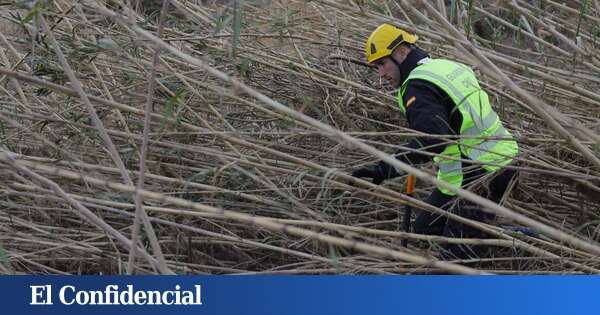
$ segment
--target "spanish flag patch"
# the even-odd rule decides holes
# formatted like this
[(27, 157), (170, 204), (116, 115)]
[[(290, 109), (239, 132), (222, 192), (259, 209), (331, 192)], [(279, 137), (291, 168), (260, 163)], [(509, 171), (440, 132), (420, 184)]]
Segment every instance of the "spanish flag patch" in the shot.
[(416, 96), (412, 96), (406, 103), (406, 108), (407, 108), (416, 100)]

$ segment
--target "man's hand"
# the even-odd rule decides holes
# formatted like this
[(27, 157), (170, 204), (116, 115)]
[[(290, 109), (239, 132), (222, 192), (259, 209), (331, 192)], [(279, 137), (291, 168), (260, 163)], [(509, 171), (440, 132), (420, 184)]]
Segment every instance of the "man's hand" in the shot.
[(398, 173), (393, 167), (382, 161), (380, 162), (370, 165), (364, 167), (353, 171), (351, 175), (357, 178), (371, 178), (373, 184), (377, 185), (381, 184), (384, 180), (400, 176), (403, 174)]
[(385, 179), (379, 170), (378, 165), (379, 164), (374, 164), (356, 170), (352, 172), (351, 176), (358, 178), (371, 178), (373, 184), (378, 185)]

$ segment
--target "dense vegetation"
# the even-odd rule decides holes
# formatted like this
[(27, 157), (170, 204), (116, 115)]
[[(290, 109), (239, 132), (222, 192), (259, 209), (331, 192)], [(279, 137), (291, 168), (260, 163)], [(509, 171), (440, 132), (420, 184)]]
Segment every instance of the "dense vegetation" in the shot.
[[(340, 273), (599, 273), (600, 183), (600, 63), (599, 57), (600, 9), (597, 1), (480, 1), (296, 0), (214, 1), (204, 0), (134, 1), (87, 1), (57, 0), (2, 4), (0, 27), (0, 273), (178, 273), (240, 274), (245, 273), (325, 274)], [(393, 90), (378, 79), (376, 71), (364, 63), (363, 44), (369, 33), (382, 22), (390, 22), (419, 34), (419, 45), (436, 57), (458, 60), (474, 68), (506, 127), (517, 136), (522, 152), (513, 167), (520, 171), (518, 184), (512, 185), (501, 206), (492, 206), (461, 191), (461, 195), (500, 215), (494, 224), (471, 223), (493, 235), (490, 239), (455, 239), (403, 233), (401, 219), (406, 203), (438, 212), (419, 201), (434, 187), (431, 166), (422, 167), (414, 200), (403, 194), (406, 176), (376, 186), (361, 181), (349, 186), (349, 171), (393, 151), (416, 133), (407, 126), (396, 105)], [(444, 241), (489, 247), (488, 255), (479, 259), (442, 262), (435, 257)], [(541, 232), (537, 238), (501, 228), (505, 225), (529, 226)], [(403, 238), (409, 238), (409, 249), (399, 246)]]

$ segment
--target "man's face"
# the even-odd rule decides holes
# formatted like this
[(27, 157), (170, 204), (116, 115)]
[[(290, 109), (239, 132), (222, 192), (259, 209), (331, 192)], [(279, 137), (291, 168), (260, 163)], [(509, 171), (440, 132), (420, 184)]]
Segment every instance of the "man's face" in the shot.
[(393, 54), (387, 57), (382, 58), (374, 62), (374, 65), (377, 67), (379, 76), (384, 79), (388, 81), (391, 85), (395, 87), (399, 87), (402, 82), (400, 82), (400, 72), (398, 68), (391, 58), (395, 58), (399, 65), (403, 63), (410, 51), (408, 47), (400, 46), (394, 50)]
[(380, 78), (384, 79), (394, 86), (394, 87), (398, 87), (400, 84), (400, 75), (399, 70), (395, 63), (391, 59), (391, 57), (385, 57), (378, 60), (374, 63), (378, 70), (378, 75), (379, 73)]

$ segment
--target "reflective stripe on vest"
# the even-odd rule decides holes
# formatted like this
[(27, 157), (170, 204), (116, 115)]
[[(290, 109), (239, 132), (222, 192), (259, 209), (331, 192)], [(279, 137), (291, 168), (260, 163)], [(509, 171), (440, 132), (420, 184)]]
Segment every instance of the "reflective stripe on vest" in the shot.
[[(483, 163), (483, 168), (489, 171), (494, 171), (505, 165), (509, 164), (518, 152), (518, 147), (511, 134), (502, 125), (497, 114), (491, 108), (487, 94), (480, 88), (476, 78), (471, 69), (464, 65), (447, 60), (439, 59), (433, 59), (414, 69), (399, 89), (398, 100), (401, 110), (405, 112), (403, 97), (409, 79), (419, 79), (431, 82), (447, 93), (452, 99), (455, 105), (454, 110), (458, 110), (462, 116), (462, 121), (458, 143), (449, 145), (439, 156), (433, 157), (438, 169), (438, 179), (445, 181), (458, 188), (462, 186), (462, 163), (460, 162), (461, 154), (474, 161)], [(455, 194), (450, 191), (440, 187), (441, 192), (451, 195)], [(488, 139), (492, 137), (502, 139)]]
[[(462, 164), (459, 160), (461, 156), (459, 147), (455, 144), (446, 146), (442, 153), (434, 157), (434, 160), (438, 168), (437, 179), (451, 184), (456, 187), (461, 187), (463, 179)], [(439, 186), (439, 189), (446, 194), (453, 194), (448, 190)]]

